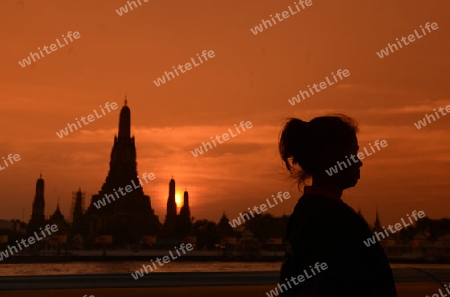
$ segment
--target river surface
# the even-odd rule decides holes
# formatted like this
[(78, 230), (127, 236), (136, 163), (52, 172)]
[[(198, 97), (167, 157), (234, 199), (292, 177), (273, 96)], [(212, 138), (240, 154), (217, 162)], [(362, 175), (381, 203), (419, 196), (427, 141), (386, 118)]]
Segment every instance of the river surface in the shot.
[[(37, 263), (15, 264), (0, 264), (0, 276), (18, 276), (41, 275), (63, 275), (86, 274), (110, 274), (131, 273), (142, 268), (143, 264), (148, 265), (150, 262), (132, 261), (126, 262), (81, 262), (59, 263)], [(182, 272), (228, 272), (251, 271), (279, 271), (281, 262), (183, 262), (170, 262), (161, 267), (153, 271), (153, 273)], [(391, 268), (443, 268), (450, 269), (450, 264), (391, 264)]]

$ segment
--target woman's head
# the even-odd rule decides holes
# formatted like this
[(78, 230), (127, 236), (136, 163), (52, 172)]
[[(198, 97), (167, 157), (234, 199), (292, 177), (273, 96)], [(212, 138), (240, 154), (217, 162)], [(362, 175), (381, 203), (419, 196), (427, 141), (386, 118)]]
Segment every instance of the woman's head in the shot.
[[(329, 116), (317, 117), (309, 122), (305, 122), (299, 119), (293, 118), (288, 119), (283, 128), (280, 136), (279, 145), (279, 150), (281, 157), (285, 164), (287, 169), (295, 176), (299, 184), (312, 176), (313, 184), (318, 183), (342, 190), (355, 186), (359, 177), (359, 169), (362, 165), (361, 161), (356, 157), (359, 148), (356, 134), (358, 131), (357, 123), (352, 119), (344, 115), (338, 115), (336, 116)], [(330, 167), (337, 169), (338, 173), (330, 172)], [(337, 162), (341, 162), (340, 167), (333, 167), (337, 166)], [(295, 169), (296, 165), (300, 166), (300, 170)]]

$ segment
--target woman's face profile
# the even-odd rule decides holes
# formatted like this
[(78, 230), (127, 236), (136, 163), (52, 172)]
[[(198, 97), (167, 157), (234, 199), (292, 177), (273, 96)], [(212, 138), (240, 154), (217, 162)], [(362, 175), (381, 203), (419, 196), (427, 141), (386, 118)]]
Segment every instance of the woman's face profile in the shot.
[(345, 162), (348, 166), (339, 174), (335, 175), (339, 178), (339, 184), (341, 185), (342, 189), (346, 189), (355, 186), (360, 178), (360, 168), (362, 165), (361, 159), (360, 161), (357, 156), (359, 148), (358, 141), (356, 136), (356, 134), (344, 151), (344, 158), (339, 162)]

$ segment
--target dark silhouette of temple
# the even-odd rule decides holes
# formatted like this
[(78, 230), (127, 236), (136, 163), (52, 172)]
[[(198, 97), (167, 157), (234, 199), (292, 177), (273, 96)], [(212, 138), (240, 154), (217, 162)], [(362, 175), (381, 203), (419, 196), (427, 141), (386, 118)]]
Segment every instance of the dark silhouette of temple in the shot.
[(43, 179), (42, 180), (42, 173), (39, 178), (36, 182), (36, 186), (35, 195), (32, 207), (32, 213), (31, 218), (28, 224), (28, 234), (38, 230), (45, 225), (45, 206), (44, 191), (45, 183)]
[(375, 232), (379, 232), (384, 230), (383, 229), (381, 225), (380, 219), (379, 218), (378, 207), (376, 207), (376, 216), (374, 224), (372, 229), (374, 233)]
[(44, 195), (45, 183), (41, 173), (39, 178), (36, 182), (36, 186), (35, 197), (33, 203), (31, 218), (29, 222), (27, 228), (27, 232), (29, 236), (35, 232), (39, 233), (39, 231), (43, 229), (47, 224), (51, 225), (56, 224), (58, 227), (58, 231), (52, 234), (52, 242), (46, 241), (38, 242), (31, 247), (32, 250), (38, 249), (42, 249), (46, 246), (52, 246), (56, 248), (56, 244), (60, 242), (65, 243), (67, 239), (66, 237), (61, 238), (60, 235), (70, 235), (70, 231), (71, 227), (64, 217), (60, 210), (59, 200), (55, 212), (46, 220), (45, 213), (45, 200)]
[(188, 190), (184, 191), (183, 205), (180, 211), (180, 213), (178, 217), (179, 228), (181, 237), (187, 236), (190, 230), (191, 230), (192, 224), (189, 205), (189, 199)]
[(164, 225), (164, 236), (167, 237), (171, 237), (175, 236), (176, 229), (177, 223), (177, 209), (175, 193), (175, 181), (172, 176), (172, 178), (169, 183), (169, 194), (167, 202), (167, 211), (165, 220)]
[[(131, 114), (125, 98), (125, 103), (120, 112), (118, 135), (114, 137), (114, 143), (111, 154), (110, 163), (110, 168), (107, 177), (98, 194), (92, 196), (91, 202), (84, 216), (84, 234), (88, 243), (93, 241), (97, 235), (114, 235), (114, 243), (123, 244), (129, 244), (137, 242), (142, 236), (151, 235), (155, 235), (160, 231), (161, 227), (160, 223), (152, 208), (150, 197), (144, 194), (138, 177), (136, 157), (135, 137), (130, 135), (131, 121)], [(96, 208), (93, 203), (120, 190), (130, 185), (134, 185), (138, 188), (134, 188), (121, 199), (117, 199), (100, 208)]]
[[(44, 181), (41, 175), (36, 184), (36, 193), (34, 198), (32, 215), (28, 227), (28, 232), (35, 232), (49, 222), (57, 224), (61, 234), (68, 236), (68, 242), (73, 243), (74, 237), (80, 246), (92, 246), (97, 243), (96, 238), (106, 235), (113, 237), (114, 246), (136, 245), (144, 236), (156, 236), (160, 238), (180, 239), (188, 236), (191, 229), (191, 222), (188, 191), (184, 191), (184, 204), (178, 215), (177, 213), (175, 181), (172, 177), (169, 183), (169, 194), (167, 204), (167, 212), (164, 225), (161, 224), (152, 207), (150, 197), (144, 194), (138, 175), (136, 157), (135, 137), (130, 134), (131, 122), (131, 114), (125, 97), (125, 103), (120, 112), (118, 135), (114, 136), (114, 143), (110, 158), (110, 168), (104, 183), (98, 193), (94, 194), (86, 211), (84, 209), (85, 195), (80, 189), (72, 194), (71, 223), (67, 222), (61, 212), (58, 204), (55, 212), (46, 221), (45, 214)], [(116, 195), (116, 199), (99, 208), (94, 204), (105, 197), (114, 197)], [(131, 192), (127, 191), (119, 200), (117, 193), (129, 185), (133, 185)]]
[(179, 214), (177, 214), (177, 209), (175, 193), (176, 193), (176, 188), (175, 181), (172, 176), (172, 178), (169, 183), (169, 194), (167, 202), (167, 211), (162, 234), (161, 232), (160, 237), (168, 239), (182, 238), (187, 236), (189, 234), (192, 225), (191, 220), (189, 204), (189, 196), (187, 191), (184, 192), (184, 198), (183, 205), (181, 209)]
[(85, 194), (81, 191), (80, 187), (78, 191), (73, 193), (72, 204), (71, 212), (72, 218), (72, 222), (73, 230), (72, 230), (75, 234), (79, 234), (83, 232), (83, 216), (84, 210)]

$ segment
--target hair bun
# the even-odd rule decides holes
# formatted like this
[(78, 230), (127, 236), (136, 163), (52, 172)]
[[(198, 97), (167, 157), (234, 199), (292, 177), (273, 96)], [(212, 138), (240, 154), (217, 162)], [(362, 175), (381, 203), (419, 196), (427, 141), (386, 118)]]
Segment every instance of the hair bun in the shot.
[(308, 123), (300, 119), (294, 118), (289, 118), (283, 127), (279, 142), (279, 150), (288, 170), (291, 171), (291, 165), (288, 161), (289, 158), (294, 157), (294, 164), (296, 163), (295, 156), (296, 152), (298, 152), (301, 147), (302, 142), (304, 142), (307, 137)]

